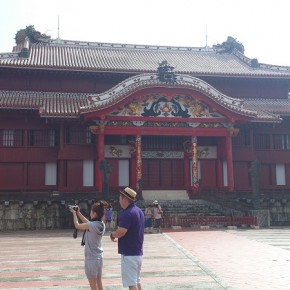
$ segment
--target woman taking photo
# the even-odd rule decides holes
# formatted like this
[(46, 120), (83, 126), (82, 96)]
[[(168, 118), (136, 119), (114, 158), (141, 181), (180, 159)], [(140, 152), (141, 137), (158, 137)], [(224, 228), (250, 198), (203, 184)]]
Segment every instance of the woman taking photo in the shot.
[[(105, 225), (102, 220), (104, 216), (105, 208), (108, 204), (104, 201), (100, 201), (93, 204), (91, 208), (90, 215), (90, 220), (83, 216), (78, 206), (70, 207), (70, 211), (73, 216), (74, 225), (77, 230), (84, 230), (82, 245), (85, 246), (84, 252), (85, 258), (84, 265), (85, 263), (85, 273), (89, 282), (90, 286), (92, 290), (103, 290), (102, 281), (103, 255), (103, 249), (101, 244), (102, 238), (105, 232)], [(82, 223), (79, 223), (78, 218), (79, 218)]]

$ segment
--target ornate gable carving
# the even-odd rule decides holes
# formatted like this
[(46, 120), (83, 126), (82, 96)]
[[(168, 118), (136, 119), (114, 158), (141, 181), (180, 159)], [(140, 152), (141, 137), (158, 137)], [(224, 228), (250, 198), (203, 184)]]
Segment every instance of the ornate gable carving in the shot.
[(193, 118), (223, 118), (224, 116), (215, 112), (211, 112), (209, 107), (205, 104), (189, 95), (177, 94), (172, 97), (167, 96), (159, 94), (151, 94), (142, 96), (139, 100), (134, 100), (131, 102), (126, 104), (121, 108), (110, 113), (111, 116), (125, 116), (148, 117), (170, 117)]

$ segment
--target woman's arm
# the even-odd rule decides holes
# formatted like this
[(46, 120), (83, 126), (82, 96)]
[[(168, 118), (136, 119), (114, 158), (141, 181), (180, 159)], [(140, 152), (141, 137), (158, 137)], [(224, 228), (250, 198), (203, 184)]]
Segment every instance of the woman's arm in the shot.
[(73, 220), (75, 228), (79, 230), (88, 230), (89, 228), (88, 221), (82, 214), (82, 217), (87, 221), (81, 224), (79, 224), (78, 220), (77, 213), (74, 209), (70, 209), (70, 210), (73, 215)]
[(82, 214), (79, 209), (78, 207), (77, 214), (77, 215), (83, 223), (87, 223), (88, 221), (88, 219), (84, 216)]

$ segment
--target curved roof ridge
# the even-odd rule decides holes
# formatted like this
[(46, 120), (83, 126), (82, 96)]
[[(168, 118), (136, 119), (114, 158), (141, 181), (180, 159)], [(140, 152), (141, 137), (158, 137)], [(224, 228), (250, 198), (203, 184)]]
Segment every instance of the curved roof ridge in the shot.
[(138, 90), (155, 87), (165, 87), (190, 89), (198, 91), (202, 93), (216, 103), (229, 110), (240, 114), (253, 117), (257, 115), (257, 112), (249, 109), (244, 109), (243, 101), (239, 99), (230, 97), (222, 93), (206, 82), (200, 79), (188, 75), (176, 74), (176, 81), (172, 83), (168, 83), (160, 81), (158, 75), (149, 73), (131, 77), (125, 80), (115, 86), (104, 93), (87, 95), (88, 105), (79, 109), (83, 113), (107, 108), (121, 101)]
[[(262, 69), (260, 68), (266, 69), (280, 71), (290, 72), (290, 66), (274, 65), (270, 64), (260, 63), (257, 62), (258, 66), (257, 68)], [(235, 49), (233, 52), (234, 55), (236, 56), (246, 64), (250, 66), (250, 67), (254, 67), (252, 65), (252, 61), (256, 59), (254, 58), (250, 58), (246, 56), (237, 50)]]
[(141, 44), (133, 44), (117, 43), (101, 42), (79, 41), (72, 40), (56, 39), (51, 39), (47, 42), (43, 43), (37, 43), (40, 45), (50, 44), (53, 45), (75, 46), (86, 47), (111, 48), (130, 49), (135, 49), (158, 50), (162, 50), (169, 51), (167, 50), (176, 51), (185, 51), (208, 52), (214, 52), (214, 49), (210, 47), (197, 47), (177, 46), (163, 45)]

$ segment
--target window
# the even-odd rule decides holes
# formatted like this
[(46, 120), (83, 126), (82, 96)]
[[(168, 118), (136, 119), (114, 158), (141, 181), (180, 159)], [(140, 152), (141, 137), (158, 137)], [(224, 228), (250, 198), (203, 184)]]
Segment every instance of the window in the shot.
[(286, 180), (285, 169), (285, 165), (283, 164), (276, 164), (276, 185), (286, 185)]
[(57, 183), (57, 164), (55, 163), (46, 163), (45, 166), (45, 185), (56, 185)]
[(49, 138), (48, 136), (49, 142), (49, 146), (52, 147), (56, 146), (56, 131), (54, 130), (49, 130)]
[(256, 134), (258, 135), (254, 135), (254, 148), (257, 149), (270, 149), (270, 136), (265, 134)]
[(274, 149), (279, 150), (289, 150), (290, 148), (290, 135), (286, 134), (276, 134), (274, 135), (273, 136), (273, 145)]
[(55, 147), (57, 144), (57, 137), (56, 130), (52, 129), (48, 130), (29, 130), (28, 135), (28, 145), (32, 147)]
[(129, 160), (119, 160), (118, 163), (119, 170), (118, 175), (118, 185), (121, 186), (128, 186), (129, 182)]
[(84, 160), (83, 163), (83, 186), (94, 186), (94, 161), (92, 160)]
[(250, 131), (246, 129), (241, 129), (237, 136), (234, 136), (232, 140), (233, 142), (233, 146), (250, 146)]
[(14, 131), (12, 130), (3, 130), (3, 146), (13, 146), (14, 142)]
[(5, 129), (4, 130), (0, 130), (0, 146), (7, 147), (19, 147), (23, 146), (23, 130), (19, 130)]
[(65, 131), (65, 143), (70, 144), (92, 144), (94, 141), (94, 135), (90, 132), (89, 127), (67, 127)]
[(228, 186), (228, 178), (227, 171), (228, 173), (227, 168), (227, 161), (225, 160), (223, 160), (223, 165), (222, 163), (223, 167), (223, 186)]

